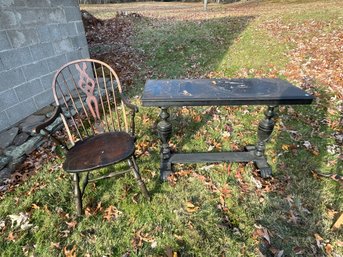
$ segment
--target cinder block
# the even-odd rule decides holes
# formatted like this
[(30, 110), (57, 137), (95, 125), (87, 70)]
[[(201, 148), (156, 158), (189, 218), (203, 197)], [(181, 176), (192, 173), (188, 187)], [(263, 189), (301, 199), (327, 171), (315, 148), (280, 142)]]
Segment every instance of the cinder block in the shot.
[(51, 89), (47, 89), (49, 90), (44, 91), (38, 95), (37, 94), (34, 98), (34, 100), (38, 109), (40, 109), (54, 102), (53, 93)]
[(5, 70), (5, 67), (1, 60), (1, 56), (0, 58), (0, 73)]
[(48, 59), (47, 60), (48, 65), (51, 72), (55, 72), (58, 69), (63, 65), (67, 63), (67, 60), (65, 55), (63, 54), (61, 55), (55, 56)]
[(18, 103), (19, 102), (17, 97), (13, 89), (10, 89), (6, 91), (0, 93), (0, 110), (3, 110), (8, 108)]
[(26, 0), (11, 0), (13, 1), (13, 5), (15, 6), (24, 7), (26, 6)]
[(58, 8), (50, 8), (49, 11), (48, 16), (48, 20), (46, 21), (53, 23), (65, 23), (67, 20), (64, 12), (63, 11), (64, 6), (63, 8), (56, 7)]
[(6, 113), (5, 111), (1, 111), (0, 114), (0, 131), (2, 131), (9, 127), (11, 125), (8, 118)]
[(78, 7), (79, 5), (77, 0), (60, 0), (56, 1), (51, 1), (51, 5), (54, 6), (73, 6)]
[(39, 36), (39, 38), (42, 43), (46, 42), (50, 42), (52, 40), (51, 37), (49, 30), (49, 27), (45, 24), (46, 25), (41, 25), (37, 26), (37, 32)]
[(29, 7), (50, 7), (50, 1), (48, 0), (26, 0), (26, 5)]
[(52, 82), (55, 72), (52, 72), (48, 74), (43, 76), (40, 78), (41, 82), (42, 85), (44, 89), (50, 89), (51, 91)]
[(86, 46), (81, 49), (81, 54), (82, 58), (90, 58), (88, 46)]
[(40, 79), (36, 79), (18, 86), (14, 88), (15, 91), (18, 97), (19, 101), (22, 101), (29, 98), (39, 94), (43, 91), (43, 88)]
[(36, 61), (48, 58), (55, 55), (55, 52), (53, 47), (51, 43), (40, 43), (42, 44), (37, 44), (33, 46), (30, 47), (31, 53), (33, 57), (34, 60)]
[(0, 52), (7, 50), (12, 48), (9, 40), (7, 36), (7, 35), (6, 31), (0, 31)]
[(1, 59), (6, 69), (10, 69), (25, 65), (26, 64), (31, 63), (33, 60), (30, 51), (28, 47), (23, 47), (25, 48), (19, 48), (7, 51), (1, 53)]
[(73, 22), (72, 23), (68, 23), (62, 24), (59, 25), (62, 32), (66, 33), (67, 37), (73, 37), (78, 35), (76, 34), (78, 34), (75, 26)]
[(88, 45), (87, 42), (85, 35), (79, 35), (79, 36), (71, 38), (72, 42), (72, 43), (76, 49), (81, 50), (81, 48)]
[(65, 7), (64, 10), (66, 19), (69, 23), (69, 21), (74, 21), (81, 20), (81, 16), (80, 9), (77, 7)]
[(53, 41), (60, 40), (67, 37), (68, 36), (65, 36), (63, 37), (62, 33), (58, 24), (50, 24), (52, 25), (48, 25), (49, 33), (50, 37), (50, 41)]
[(47, 64), (45, 60), (29, 64), (22, 67), (22, 69), (26, 78), (28, 81), (42, 76), (48, 73), (49, 73), (48, 65)]
[(67, 60), (68, 62), (73, 61), (79, 59), (83, 58), (82, 57), (81, 52), (80, 50), (75, 50), (77, 51), (70, 52), (66, 54)]
[(9, 7), (13, 5), (13, 3), (14, 5), (13, 0), (1, 0), (0, 3), (0, 8)]
[(44, 10), (40, 9), (32, 9), (25, 8), (21, 9), (18, 9), (18, 12), (21, 18), (21, 23), (26, 26), (29, 25), (35, 25), (40, 23), (42, 24), (46, 17)]
[(11, 107), (6, 110), (7, 115), (11, 124), (13, 124), (19, 121), (28, 116), (37, 110), (37, 109), (34, 102), (32, 98), (29, 98), (28, 100), (22, 101), (15, 105)]
[(7, 31), (8, 37), (9, 37), (13, 47), (16, 48), (32, 45), (38, 43), (39, 41), (38, 35), (36, 30), (34, 29), (21, 29), (19, 30), (11, 30)]
[(81, 34), (85, 34), (85, 30), (84, 27), (82, 20), (79, 20), (75, 22), (75, 26), (78, 33)]
[(53, 43), (56, 54), (62, 54), (68, 52), (70, 52), (74, 50), (74, 48), (70, 40), (71, 39), (64, 39)]
[(17, 11), (13, 10), (1, 10), (0, 21), (0, 30), (3, 29), (7, 29), (16, 27), (19, 23), (20, 19), (20, 16)]
[(17, 69), (8, 70), (1, 72), (0, 73), (0, 92), (4, 91), (17, 85), (21, 84), (25, 82), (25, 78), (21, 68), (19, 68)]

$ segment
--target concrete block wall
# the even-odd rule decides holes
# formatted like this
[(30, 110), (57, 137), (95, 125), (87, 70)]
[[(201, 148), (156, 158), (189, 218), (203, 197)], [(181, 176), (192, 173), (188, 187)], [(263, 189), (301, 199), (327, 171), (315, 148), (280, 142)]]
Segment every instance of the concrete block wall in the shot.
[(54, 73), (61, 65), (69, 61), (82, 58), (88, 58), (89, 54), (79, 7), (77, 0), (0, 0), (0, 131), (5, 130), (36, 111), (50, 104), (53, 100), (51, 84)]

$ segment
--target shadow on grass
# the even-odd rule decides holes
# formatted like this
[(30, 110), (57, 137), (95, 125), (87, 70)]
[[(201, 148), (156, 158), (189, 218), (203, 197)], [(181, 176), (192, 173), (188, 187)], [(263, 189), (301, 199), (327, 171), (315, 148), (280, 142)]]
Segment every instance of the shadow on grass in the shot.
[(255, 17), (253, 16), (242, 16), (240, 17), (233, 17), (217, 18), (198, 20), (194, 21), (190, 20), (178, 21), (159, 20), (148, 18), (144, 18), (143, 22), (136, 24), (138, 33), (135, 40), (135, 47), (139, 49), (146, 56), (146, 62), (148, 66), (145, 71), (149, 74), (143, 74), (146, 76), (143, 80), (147, 78), (155, 79), (164, 78), (172, 79), (189, 78), (199, 78), (211, 71), (218, 66), (229, 47)]
[(310, 106), (291, 106), (281, 107), (277, 120), (278, 124), (282, 123), (277, 135), (272, 135), (273, 145), (269, 152), (276, 161), (273, 165), (274, 171), (274, 178), (271, 182), (276, 186), (268, 195), (258, 218), (256, 222), (267, 228), (272, 236), (270, 244), (263, 239), (260, 244), (260, 251), (267, 256), (275, 256), (275, 249), (283, 250), (286, 256), (296, 256), (300, 254), (304, 256), (320, 256), (325, 253), (325, 243), (319, 240), (317, 244), (315, 234), (332, 241), (339, 233), (331, 230), (332, 220), (328, 219), (327, 209), (340, 210), (342, 198), (342, 189), (339, 182), (316, 176), (315, 173), (330, 174), (338, 173), (342, 174), (342, 161), (336, 159), (335, 155), (328, 153), (328, 149), (336, 143), (332, 137), (334, 130), (328, 126), (329, 117), (328, 108), (331, 95), (317, 85), (313, 90), (317, 98)]
[[(333, 131), (327, 124), (328, 116), (328, 104), (331, 96), (322, 91), (320, 97), (321, 105), (315, 104), (308, 106), (282, 107), (278, 121), (282, 121), (284, 125), (283, 131), (276, 135), (276, 130), (272, 136), (272, 142), (267, 145), (267, 155), (274, 169), (273, 190), (265, 195), (263, 205), (255, 204), (252, 211), (256, 218), (251, 222), (262, 225), (270, 231), (271, 239), (271, 245), (262, 240), (260, 246), (262, 252), (268, 256), (276, 255), (272, 251), (276, 249), (283, 250), (286, 255), (292, 256), (301, 253), (305, 255), (324, 254), (323, 250), (317, 248), (314, 236), (316, 234), (328, 237), (332, 235), (326, 211), (328, 209), (340, 210), (341, 190), (338, 182), (327, 180), (316, 180), (310, 171), (337, 173), (342, 172), (342, 164), (339, 159), (336, 163), (327, 153), (328, 147), (334, 143), (330, 137)], [(199, 35), (205, 35), (203, 28), (215, 22), (232, 22), (232, 19), (214, 19), (204, 22), (201, 29), (194, 33), (184, 33), (193, 30), (194, 22), (179, 22), (176, 29), (170, 25), (158, 27), (160, 37), (151, 36), (151, 40), (142, 46), (146, 51), (151, 71), (148, 77), (156, 79), (161, 78), (175, 79), (184, 78), (198, 78), (219, 64), (231, 43), (248, 24), (252, 17), (240, 17), (237, 21), (244, 24), (241, 30), (234, 32), (231, 38), (227, 38), (223, 48), (220, 44), (214, 44), (210, 46), (209, 42), (223, 33), (204, 38)], [(206, 115), (200, 123), (194, 123), (190, 115), (172, 117), (172, 121), (178, 137), (176, 148), (181, 149), (197, 131), (204, 127), (212, 117)], [(192, 56), (203, 54), (200, 60), (203, 68), (193, 67)], [(324, 165), (330, 162), (334, 163), (331, 165)], [(170, 113), (175, 112), (174, 107)], [(169, 33), (168, 37), (163, 35)], [(203, 42), (197, 38), (204, 39)], [(170, 33), (171, 29), (175, 33)], [(173, 67), (169, 64), (173, 62)], [(333, 237), (338, 236), (334, 233)], [(271, 145), (274, 149), (270, 149)]]

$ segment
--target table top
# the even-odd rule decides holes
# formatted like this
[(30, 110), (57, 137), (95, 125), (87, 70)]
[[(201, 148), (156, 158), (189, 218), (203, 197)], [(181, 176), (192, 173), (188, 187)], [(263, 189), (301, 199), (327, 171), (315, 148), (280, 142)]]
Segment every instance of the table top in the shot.
[(314, 97), (301, 89), (284, 80), (278, 79), (261, 79), (253, 78), (251, 79), (191, 79), (169, 80), (148, 80), (145, 85), (144, 91), (141, 99), (143, 106), (157, 106), (161, 107), (174, 106), (193, 106), (216, 105), (282, 105), (309, 104), (313, 101)]

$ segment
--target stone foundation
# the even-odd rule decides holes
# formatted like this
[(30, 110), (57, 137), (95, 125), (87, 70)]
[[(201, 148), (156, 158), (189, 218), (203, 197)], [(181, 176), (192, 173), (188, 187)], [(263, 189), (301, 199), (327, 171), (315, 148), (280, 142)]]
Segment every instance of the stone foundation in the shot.
[[(50, 117), (55, 107), (51, 105), (36, 112), (7, 130), (0, 133), (0, 186), (7, 179), (9, 179), (12, 173), (19, 168), (21, 163), (25, 160), (25, 158), (46, 141), (45, 132), (41, 131), (41, 134), (36, 134), (31, 130), (43, 121)], [(57, 118), (53, 124), (47, 127), (47, 131), (53, 132), (62, 128), (63, 124), (60, 118)]]

